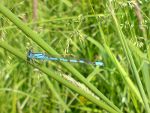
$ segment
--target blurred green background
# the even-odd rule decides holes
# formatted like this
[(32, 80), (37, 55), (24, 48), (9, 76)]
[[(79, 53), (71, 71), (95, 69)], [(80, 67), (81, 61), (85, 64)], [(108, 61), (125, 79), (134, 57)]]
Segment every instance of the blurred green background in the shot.
[[(113, 0), (110, 4), (108, 0), (29, 0), (1, 0), (0, 3), (10, 10), (13, 13), (30, 28), (38, 34), (42, 40), (43, 40), (63, 57), (67, 58), (84, 59), (94, 61), (102, 60), (104, 63), (104, 67), (97, 67), (92, 65), (75, 63), (70, 63), (81, 75), (87, 79), (92, 84), (115, 105), (124, 113), (144, 113), (149, 111), (150, 93), (150, 73), (149, 75), (150, 67), (149, 41), (150, 35), (150, 0)], [(78, 92), (74, 91), (56, 80), (46, 75), (37, 68), (33, 67), (26, 61), (24, 61), (2, 48), (0, 50), (0, 113), (107, 113), (107, 110), (100, 107), (85, 98), (84, 95), (79, 95)], [(3, 43), (3, 41), (7, 42), (11, 47), (15, 48), (26, 56), (29, 49), (33, 48), (33, 51), (46, 53), (53, 57), (29, 37), (24, 34), (17, 26), (1, 13), (0, 14), (0, 42)], [(59, 62), (35, 61), (32, 63), (38, 67), (43, 66), (53, 71), (58, 75), (80, 89), (84, 89), (83, 82)], [(67, 106), (70, 110), (68, 110), (63, 106)], [(64, 78), (69, 76), (69, 79)], [(62, 102), (58, 99), (61, 98)], [(86, 90), (84, 90), (86, 95)]]

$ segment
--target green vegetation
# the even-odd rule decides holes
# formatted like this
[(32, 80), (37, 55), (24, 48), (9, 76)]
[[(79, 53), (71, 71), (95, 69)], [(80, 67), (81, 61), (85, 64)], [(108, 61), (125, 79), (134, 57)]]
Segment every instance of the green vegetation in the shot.
[[(6, 0), (1, 0), (0, 3), (0, 113), (104, 113), (108, 112), (113, 113), (150, 113), (150, 49), (149, 45), (150, 31), (150, 1), (146, 0), (141, 1), (131, 0), (133, 1), (120, 0), (116, 1), (110, 0), (58, 0), (26, 1), (12, 0), (11, 2)], [(54, 57), (61, 57), (81, 59), (84, 58), (93, 61), (103, 60), (105, 66), (101, 67), (85, 64), (45, 61), (27, 61), (27, 53), (29, 49), (33, 49), (33, 51), (46, 53)]]

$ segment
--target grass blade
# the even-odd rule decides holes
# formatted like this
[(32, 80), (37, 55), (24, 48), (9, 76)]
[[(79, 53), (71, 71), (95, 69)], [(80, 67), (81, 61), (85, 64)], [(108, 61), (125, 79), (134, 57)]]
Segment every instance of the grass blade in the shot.
[(121, 30), (121, 26), (120, 28), (119, 23), (115, 15), (114, 10), (110, 1), (110, 5), (109, 8), (110, 6), (110, 11), (114, 20), (115, 25), (118, 33), (119, 38), (125, 53), (132, 70), (137, 83), (138, 88), (144, 103), (145, 107), (147, 113), (149, 113), (150, 109), (149, 108), (148, 100), (144, 91), (143, 86), (139, 77), (139, 75), (135, 64), (130, 50), (128, 45), (125, 39), (125, 37), (122, 31)]

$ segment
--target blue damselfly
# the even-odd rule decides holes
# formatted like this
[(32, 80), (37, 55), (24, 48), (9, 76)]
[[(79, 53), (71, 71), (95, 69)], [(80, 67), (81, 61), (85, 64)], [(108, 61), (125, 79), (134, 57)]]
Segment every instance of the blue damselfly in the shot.
[(92, 64), (98, 66), (104, 66), (104, 63), (102, 61), (98, 61), (94, 62), (83, 60), (72, 59), (62, 58), (51, 57), (43, 53), (38, 52), (36, 53), (35, 53), (30, 50), (29, 49), (27, 57), (29, 61), (30, 60), (32, 59), (43, 60), (58, 61), (68, 62), (77, 63), (81, 63)]

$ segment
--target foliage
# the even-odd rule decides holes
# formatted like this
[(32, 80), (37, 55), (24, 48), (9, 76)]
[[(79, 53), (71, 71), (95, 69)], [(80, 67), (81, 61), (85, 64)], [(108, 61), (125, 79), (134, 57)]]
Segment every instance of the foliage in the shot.
[[(145, 0), (141, 1), (109, 0), (111, 1), (103, 0), (50, 0), (51, 1), (45, 0), (39, 1), (35, 0), (31, 1), (26, 1), (12, 0), (12, 2), (5, 0), (1, 0), (0, 9), (0, 60), (0, 109), (0, 113), (17, 112), (21, 113), (25, 112), (34, 113), (38, 112), (43, 113), (65, 112), (69, 113), (84, 112), (109, 112), (116, 113), (120, 112), (135, 113), (149, 112), (150, 86), (150, 72), (149, 74), (150, 66), (149, 38), (150, 34), (150, 14), (148, 9), (150, 8), (150, 2)], [(61, 56), (70, 58), (70, 57), (79, 59), (84, 58), (92, 61), (101, 60), (106, 64), (102, 67), (97, 67), (86, 64), (77, 64), (57, 62), (35, 61), (30, 62), (26, 60), (26, 56), (29, 49), (31, 48), (35, 51), (45, 52), (52, 56), (59, 57)], [(34, 7), (37, 3), (39, 7)]]

